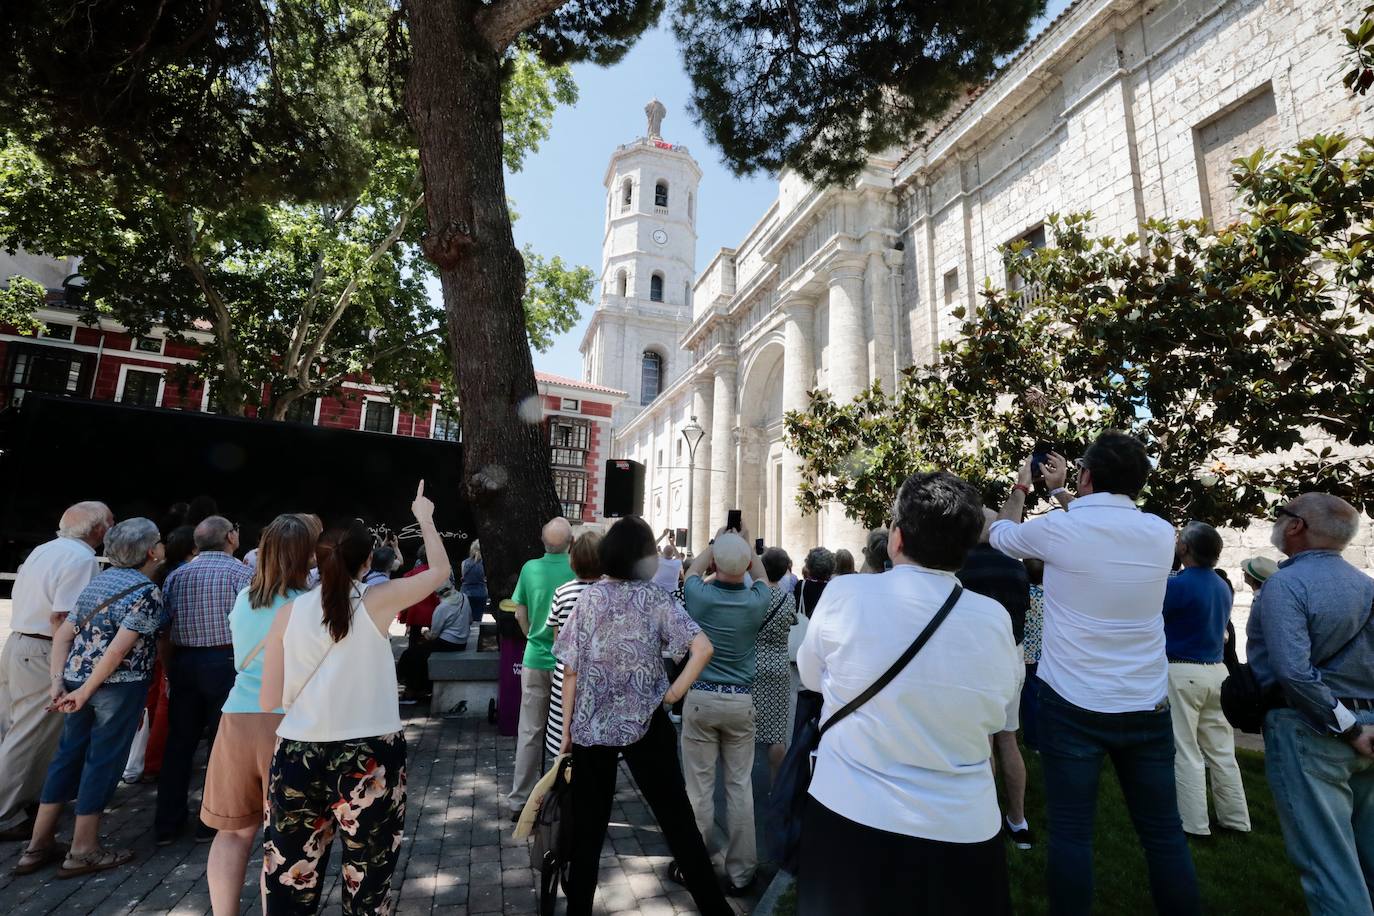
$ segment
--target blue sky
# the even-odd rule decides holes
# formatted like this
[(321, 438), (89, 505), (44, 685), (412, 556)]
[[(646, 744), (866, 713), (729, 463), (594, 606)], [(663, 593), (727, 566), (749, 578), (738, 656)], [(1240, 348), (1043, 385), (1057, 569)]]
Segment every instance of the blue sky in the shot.
[[(558, 255), (571, 263), (587, 265), (599, 275), (605, 191), (601, 183), (612, 148), (644, 134), (644, 105), (655, 95), (668, 107), (662, 133), (666, 141), (686, 145), (703, 170), (698, 199), (698, 240), (695, 262), (699, 270), (719, 247), (733, 247), (755, 223), (777, 194), (772, 175), (736, 178), (724, 166), (686, 110), (690, 87), (675, 40), (665, 27), (646, 33), (620, 63), (608, 69), (587, 64), (573, 68), (580, 95), (577, 105), (556, 112), (549, 137), (521, 172), (508, 176), (507, 191), (521, 217), (514, 227), (518, 244), (530, 244), (544, 256)], [(594, 305), (584, 307), (579, 326), (557, 339), (549, 353), (534, 353), (535, 368), (575, 378), (581, 375), (580, 341)], [(1050, 0), (1043, 22), (1060, 13), (1070, 0)]]

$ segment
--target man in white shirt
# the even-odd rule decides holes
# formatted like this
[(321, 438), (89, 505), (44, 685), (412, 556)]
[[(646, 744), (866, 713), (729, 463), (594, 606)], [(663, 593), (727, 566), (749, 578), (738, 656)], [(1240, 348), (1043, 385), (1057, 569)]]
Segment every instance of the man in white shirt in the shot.
[(1079, 462), (1076, 500), (1064, 488), (1067, 466), (1062, 457), (1052, 454), (1043, 464), (1044, 483), (1067, 510), (1021, 522), (1034, 471), (1028, 459), (989, 536), (992, 546), (1014, 557), (1043, 560), (1045, 604), (1038, 715), (1050, 837), (1048, 883), (1051, 912), (1085, 915), (1091, 911), (1093, 818), (1103, 757), (1111, 758), (1146, 855), (1155, 907), (1160, 913), (1193, 914), (1201, 912), (1196, 875), (1178, 811), (1174, 775), (1175, 748), (1169, 707), (1162, 605), (1174, 554), (1175, 534), (1170, 523), (1135, 506), (1151, 468), (1144, 444), (1125, 433), (1109, 431), (1097, 437)]
[[(1000, 813), (991, 765), (989, 737), (1004, 730), (1020, 664), (1008, 613), (993, 599), (965, 590), (924, 647), (882, 690), (827, 732), (821, 741), (803, 823), (799, 877), (799, 916), (836, 916), (853, 913), (1010, 913), (1010, 901)], [(796, 660), (803, 685), (823, 694), (822, 724), (868, 689), (900, 658), (959, 585), (955, 575), (984, 528), (980, 496), (969, 484), (945, 472), (911, 476), (899, 490), (887, 549), (893, 568), (884, 574), (834, 577), (818, 601)]]
[(57, 538), (34, 549), (20, 568), (13, 590), (11, 632), (0, 655), (0, 781), (0, 840), (28, 840), (32, 830), (31, 811), (36, 806), (49, 763), (60, 739), (64, 716), (47, 710), (52, 692), (50, 666), (53, 631), (75, 607), (78, 596), (99, 570), (95, 551), (114, 522), (111, 511), (101, 502), (82, 502), (71, 507), (61, 516)]

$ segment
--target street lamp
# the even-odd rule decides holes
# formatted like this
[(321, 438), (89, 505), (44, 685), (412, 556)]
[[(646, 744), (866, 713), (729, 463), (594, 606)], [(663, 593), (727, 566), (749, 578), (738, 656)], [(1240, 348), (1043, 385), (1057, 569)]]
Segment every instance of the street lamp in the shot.
[(705, 433), (704, 429), (698, 424), (696, 416), (692, 415), (689, 424), (682, 429), (681, 433), (687, 444), (689, 456), (689, 474), (687, 498), (688, 542), (685, 546), (687, 550), (691, 551), (690, 538), (695, 532), (693, 512), (694, 508), (693, 492), (695, 476), (694, 472), (695, 452)]

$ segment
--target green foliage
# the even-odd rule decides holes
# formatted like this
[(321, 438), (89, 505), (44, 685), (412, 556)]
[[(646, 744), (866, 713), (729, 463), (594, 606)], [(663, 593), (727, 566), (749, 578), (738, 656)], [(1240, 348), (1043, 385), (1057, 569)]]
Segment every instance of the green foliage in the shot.
[(1014, 52), (1025, 40), (1029, 23), (1044, 10), (1044, 0), (990, 0), (981, 4), (946, 0), (900, 0), (884, 3), (848, 0), (680, 0), (672, 19), (694, 87), (692, 99), (696, 115), (736, 173), (790, 168), (826, 184), (855, 176), (869, 154), (908, 145), (957, 101), (962, 93), (991, 76), (999, 59)]
[(552, 346), (555, 337), (572, 329), (578, 320), (578, 303), (590, 302), (594, 280), (592, 271), (586, 266), (568, 267), (558, 255), (546, 260), (527, 247), (524, 252), (527, 279), (524, 300), (526, 326), (532, 347), (543, 353)]
[(171, 196), (218, 209), (245, 200), (328, 200), (353, 193), (365, 182), (369, 159), (368, 143), (396, 132), (386, 93), (376, 88), (393, 9), (387, 0), (225, 0), (211, 4), (144, 0), (29, 0), (0, 5), (0, 121), (59, 170), (123, 178), (134, 194), (141, 185), (155, 185)]
[(523, 47), (519, 52), (509, 55), (502, 104), (502, 115), (504, 142), (503, 157), (509, 170), (516, 173), (523, 167), (525, 154), (537, 151), (541, 143), (548, 138), (553, 113), (559, 105), (574, 105), (579, 95), (568, 66), (548, 66)]
[(33, 315), (44, 303), (46, 291), (40, 284), (18, 275), (4, 279), (5, 285), (0, 287), (0, 324), (12, 325), (21, 333), (36, 333), (42, 329), (42, 324)]
[[(352, 138), (366, 162), (361, 182), (345, 195), (312, 202), (247, 196), (226, 206), (200, 206), (166, 193), (161, 182), (134, 183), (126, 174), (99, 175), (53, 167), (13, 132), (0, 134), (0, 245), (58, 256), (81, 255), (91, 312), (109, 314), (139, 334), (158, 324), (181, 336), (197, 329), (213, 332), (193, 373), (211, 381), (217, 401), (231, 414), (258, 403), (265, 386), (273, 395), (268, 410), (278, 418), (298, 399), (336, 392), (343, 377), (362, 375), (393, 390), (396, 403), (413, 407), (430, 399), (433, 380), (451, 378), (443, 306), (428, 299), (425, 284), (436, 272), (418, 248), (424, 221), (417, 156), (404, 131), (393, 140), (369, 138), (362, 129)], [(503, 103), (507, 166), (515, 171), (546, 137), (555, 108), (576, 100), (576, 88), (566, 67), (548, 67), (526, 50), (509, 55)], [(541, 349), (577, 321), (577, 305), (590, 301), (591, 272), (528, 252), (527, 321), (532, 341)], [(366, 88), (355, 83), (348, 91), (360, 96)]]
[(1144, 500), (1167, 518), (1242, 524), (1264, 513), (1277, 498), (1311, 488), (1335, 492), (1374, 514), (1374, 286), (1373, 238), (1367, 228), (1374, 215), (1374, 141), (1336, 135), (1311, 137), (1279, 156), (1262, 151), (1236, 161), (1233, 176), (1247, 204), (1243, 220), (1215, 232), (1202, 221), (1151, 221), (1141, 237), (1094, 237), (1089, 214), (1049, 217), (1053, 247), (1007, 249), (1008, 269), (1024, 278), (1022, 292), (985, 288), (980, 306), (943, 345), (933, 366), (910, 368), (890, 395), (873, 388), (844, 406), (819, 391), (807, 411), (787, 415), (788, 438), (803, 459), (807, 481), (798, 500), (809, 510), (835, 499), (869, 526), (882, 522), (899, 481), (915, 470), (937, 466), (961, 474), (997, 502), (1036, 440), (1056, 442), (1073, 458), (1104, 427), (1130, 430), (1145, 439), (1157, 464)]
[(1343, 29), (1343, 36), (1347, 46), (1347, 56), (1353, 65), (1351, 70), (1346, 73), (1343, 80), (1345, 87), (1356, 94), (1365, 95), (1374, 83), (1374, 6), (1368, 6), (1363, 10), (1360, 23), (1354, 29)]
[(525, 32), (523, 40), (551, 65), (589, 61), (601, 66), (608, 66), (620, 60), (642, 34), (657, 23), (664, 9), (665, 0), (568, 0), (551, 13), (547, 14)]

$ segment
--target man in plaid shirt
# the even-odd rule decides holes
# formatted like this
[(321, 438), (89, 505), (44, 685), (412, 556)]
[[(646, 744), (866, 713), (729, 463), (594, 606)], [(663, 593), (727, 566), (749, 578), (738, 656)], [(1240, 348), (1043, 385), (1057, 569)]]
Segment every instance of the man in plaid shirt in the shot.
[[(164, 601), (171, 620), (172, 657), (168, 670), (169, 697), (167, 738), (160, 777), (154, 826), (157, 845), (167, 845), (184, 831), (187, 817), (187, 799), (194, 755), (203, 733), (212, 745), (222, 709), (236, 676), (228, 617), (239, 592), (248, 586), (252, 575), (248, 567), (233, 556), (239, 547), (238, 527), (221, 516), (209, 516), (196, 527), (194, 535), (198, 556), (172, 572), (163, 586)], [(196, 834), (197, 841), (209, 841), (215, 832), (199, 824)]]

